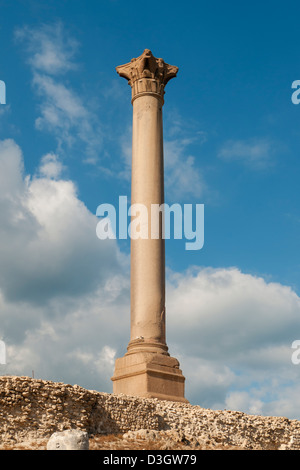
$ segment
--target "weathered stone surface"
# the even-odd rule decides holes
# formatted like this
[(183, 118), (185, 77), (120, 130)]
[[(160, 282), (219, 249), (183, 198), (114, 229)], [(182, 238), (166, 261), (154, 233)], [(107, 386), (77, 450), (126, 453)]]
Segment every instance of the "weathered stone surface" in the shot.
[(224, 410), (215, 411), (184, 403), (104, 393), (88, 390), (81, 387), (24, 377), (7, 376), (0, 378), (0, 448), (34, 440), (49, 439), (54, 432), (59, 432), (69, 429), (76, 429), (85, 431), (91, 436), (108, 434), (123, 435), (127, 433), (131, 440), (138, 439), (145, 442), (166, 439), (166, 448), (170, 448), (171, 442), (182, 444), (194, 443), (195, 448), (215, 447), (220, 446), (259, 450), (300, 450), (300, 421), (288, 419), (284, 417), (269, 417), (250, 415), (240, 412)]
[(89, 450), (89, 437), (87, 432), (78, 430), (67, 430), (60, 432), (56, 432), (52, 434), (47, 444), (47, 450)]
[(117, 73), (122, 77), (126, 78), (132, 89), (132, 99), (136, 98), (139, 94), (146, 93), (151, 93), (159, 95), (162, 98), (164, 94), (164, 88), (168, 81), (176, 76), (178, 71), (178, 67), (167, 64), (162, 58), (155, 58), (149, 49), (145, 49), (141, 56), (132, 59), (129, 63), (116, 67)]

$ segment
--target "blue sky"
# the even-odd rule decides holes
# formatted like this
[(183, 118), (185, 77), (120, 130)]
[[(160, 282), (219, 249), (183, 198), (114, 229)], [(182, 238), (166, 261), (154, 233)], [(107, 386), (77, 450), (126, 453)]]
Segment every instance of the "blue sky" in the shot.
[[(171, 354), (179, 356), (186, 379), (187, 398), (193, 403), (208, 407), (233, 408), (248, 412), (282, 415), (300, 418), (299, 368), (291, 363), (291, 343), (299, 337), (300, 262), (298, 253), (300, 221), (299, 204), (299, 181), (300, 107), (292, 104), (292, 82), (300, 78), (298, 19), (300, 8), (297, 2), (186, 2), (168, 1), (145, 4), (135, 1), (15, 1), (1, 1), (0, 42), (0, 79), (6, 82), (8, 103), (0, 107), (1, 208), (2, 220), (0, 259), (0, 335), (8, 346), (8, 365), (2, 366), (2, 373), (32, 374), (53, 380), (60, 380), (110, 392), (114, 358), (124, 353), (129, 337), (129, 241), (110, 241), (104, 246), (95, 235), (96, 207), (103, 202), (116, 204), (120, 195), (130, 196), (130, 148), (132, 111), (129, 85), (117, 75), (115, 68), (150, 48), (154, 55), (179, 68), (177, 76), (165, 88), (164, 123), (166, 202), (205, 204), (205, 245), (201, 251), (185, 251), (183, 241), (168, 241), (166, 246), (167, 280), (167, 339)], [(122, 325), (121, 332), (116, 333), (117, 325)]]

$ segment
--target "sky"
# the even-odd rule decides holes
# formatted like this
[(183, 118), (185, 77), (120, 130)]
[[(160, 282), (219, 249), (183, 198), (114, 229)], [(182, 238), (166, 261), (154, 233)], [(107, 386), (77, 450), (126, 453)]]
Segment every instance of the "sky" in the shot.
[(185, 240), (166, 240), (166, 282), (167, 342), (170, 354), (179, 359), (186, 382), (186, 396), (191, 404), (213, 409), (233, 409), (248, 413), (300, 419), (300, 365), (292, 362), (292, 343), (300, 338), (299, 180), (300, 106), (292, 102), (292, 82), (300, 79), (299, 24), (300, 5), (295, 1), (191, 1), (187, 2), (171, 1), (143, 3), (132, 0), (59, 0), (0, 0), (0, 79), (6, 84), (6, 104), (0, 104), (0, 337), (6, 344), (7, 362), (0, 366), (0, 373), (30, 376), (73, 384), (110, 393), (115, 359), (125, 354), (130, 335), (130, 240), (100, 240), (96, 235), (96, 208), (103, 203), (118, 204), (119, 196), (130, 196), (132, 112), (130, 87), (114, 68), (140, 55), (146, 47), (168, 63), (179, 67), (178, 75), (167, 84), (163, 110), (165, 174), (165, 201), (170, 204), (204, 204), (204, 247), (199, 250), (185, 250)]

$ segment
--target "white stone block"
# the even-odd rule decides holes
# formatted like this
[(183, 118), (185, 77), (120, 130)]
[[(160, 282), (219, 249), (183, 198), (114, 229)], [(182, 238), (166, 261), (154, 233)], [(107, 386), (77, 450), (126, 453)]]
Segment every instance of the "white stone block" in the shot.
[(47, 450), (89, 450), (89, 442), (88, 433), (84, 431), (78, 430), (67, 430), (60, 432), (56, 432), (52, 434), (47, 444)]

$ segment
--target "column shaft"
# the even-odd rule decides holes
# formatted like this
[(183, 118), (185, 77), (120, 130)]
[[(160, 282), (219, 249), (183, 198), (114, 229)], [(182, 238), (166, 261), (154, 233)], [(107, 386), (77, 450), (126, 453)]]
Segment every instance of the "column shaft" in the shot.
[[(151, 239), (151, 204), (163, 204), (164, 198), (163, 139), (162, 108), (162, 100), (159, 96), (151, 95), (143, 95), (136, 98), (133, 102), (133, 129), (132, 152), (132, 175), (131, 204), (142, 204), (147, 208), (148, 218), (148, 239), (131, 239), (131, 342), (138, 342), (166, 344), (165, 331), (165, 250), (164, 241), (161, 235), (161, 221), (158, 239)], [(134, 344), (130, 343), (129, 351)]]

